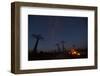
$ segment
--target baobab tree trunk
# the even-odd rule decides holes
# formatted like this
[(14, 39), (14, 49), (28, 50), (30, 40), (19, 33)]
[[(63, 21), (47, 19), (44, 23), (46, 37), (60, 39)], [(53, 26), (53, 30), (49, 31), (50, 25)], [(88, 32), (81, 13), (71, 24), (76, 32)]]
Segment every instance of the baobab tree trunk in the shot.
[(32, 35), (36, 40), (36, 42), (33, 50), (35, 54), (36, 52), (37, 54), (37, 48), (39, 41), (39, 40), (43, 40), (44, 38), (39, 34), (40, 35), (33, 34)]
[(59, 44), (56, 44), (58, 52), (59, 51), (61, 51)]
[(33, 50), (36, 54), (37, 52), (37, 48), (39, 41), (39, 39), (37, 39)]
[(65, 50), (64, 43), (66, 42), (62, 41), (61, 40), (62, 48), (63, 52)]
[(65, 48), (64, 46), (64, 42), (62, 45), (63, 52)]

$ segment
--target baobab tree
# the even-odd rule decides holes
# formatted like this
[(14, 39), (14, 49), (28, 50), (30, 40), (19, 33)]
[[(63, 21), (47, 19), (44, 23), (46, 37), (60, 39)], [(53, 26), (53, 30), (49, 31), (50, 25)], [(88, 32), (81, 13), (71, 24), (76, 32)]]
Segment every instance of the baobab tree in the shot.
[(60, 47), (59, 43), (56, 43), (57, 49), (59, 52), (61, 50)]
[(64, 46), (65, 42), (66, 41), (61, 41), (62, 49), (64, 52), (65, 48), (65, 44)]
[(39, 40), (43, 40), (44, 39), (40, 34), (36, 35), (37, 34), (32, 34), (32, 38), (33, 36), (36, 40), (35, 46), (34, 46), (33, 50), (36, 54), (37, 52), (37, 48), (39, 41)]

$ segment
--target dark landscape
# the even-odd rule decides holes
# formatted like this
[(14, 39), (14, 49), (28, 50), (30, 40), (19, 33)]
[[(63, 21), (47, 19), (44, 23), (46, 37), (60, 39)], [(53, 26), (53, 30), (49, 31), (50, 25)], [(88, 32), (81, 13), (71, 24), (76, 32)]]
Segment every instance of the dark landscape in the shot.
[(76, 52), (76, 54), (69, 53), (71, 52), (71, 50), (67, 50), (61, 51), (54, 50), (54, 52), (44, 52), (42, 51), (38, 52), (30, 51), (28, 57), (29, 55), (28, 59), (29, 57), (29, 60), (46, 60), (59, 59), (75, 59), (84, 58), (88, 58), (88, 54), (87, 56), (88, 52), (87, 54), (87, 49), (78, 49), (79, 56)]

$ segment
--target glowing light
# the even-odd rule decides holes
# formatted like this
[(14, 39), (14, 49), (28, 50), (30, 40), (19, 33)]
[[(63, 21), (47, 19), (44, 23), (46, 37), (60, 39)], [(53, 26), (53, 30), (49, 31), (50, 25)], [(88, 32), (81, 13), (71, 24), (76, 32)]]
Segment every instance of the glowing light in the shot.
[(73, 54), (77, 54), (77, 52), (75, 51), (73, 52), (71, 53)]
[(77, 53), (78, 56), (80, 56), (80, 53)]
[(74, 56), (72, 57), (77, 57), (81, 55), (79, 51), (76, 49), (72, 48), (69, 53), (69, 55)]

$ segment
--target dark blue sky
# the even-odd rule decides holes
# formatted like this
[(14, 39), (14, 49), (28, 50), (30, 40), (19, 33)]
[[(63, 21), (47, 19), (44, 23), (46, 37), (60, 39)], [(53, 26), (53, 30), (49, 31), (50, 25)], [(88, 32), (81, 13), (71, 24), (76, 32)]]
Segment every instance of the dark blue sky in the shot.
[(66, 42), (65, 45), (66, 48), (71, 48), (73, 44), (78, 48), (87, 48), (87, 40), (88, 36), (87, 38), (88, 30), (88, 24), (87, 26), (88, 18), (86, 17), (69, 17), (65, 16), (67, 17), (61, 16), (50, 16), (34, 15), (28, 15), (28, 47), (32, 49), (34, 47), (36, 39), (35, 41), (35, 38), (32, 37), (32, 34), (41, 34), (44, 39), (45, 40), (40, 40), (38, 45), (38, 49), (45, 50), (47, 51), (51, 49), (56, 49), (56, 43), (61, 43), (59, 42), (64, 41)]

